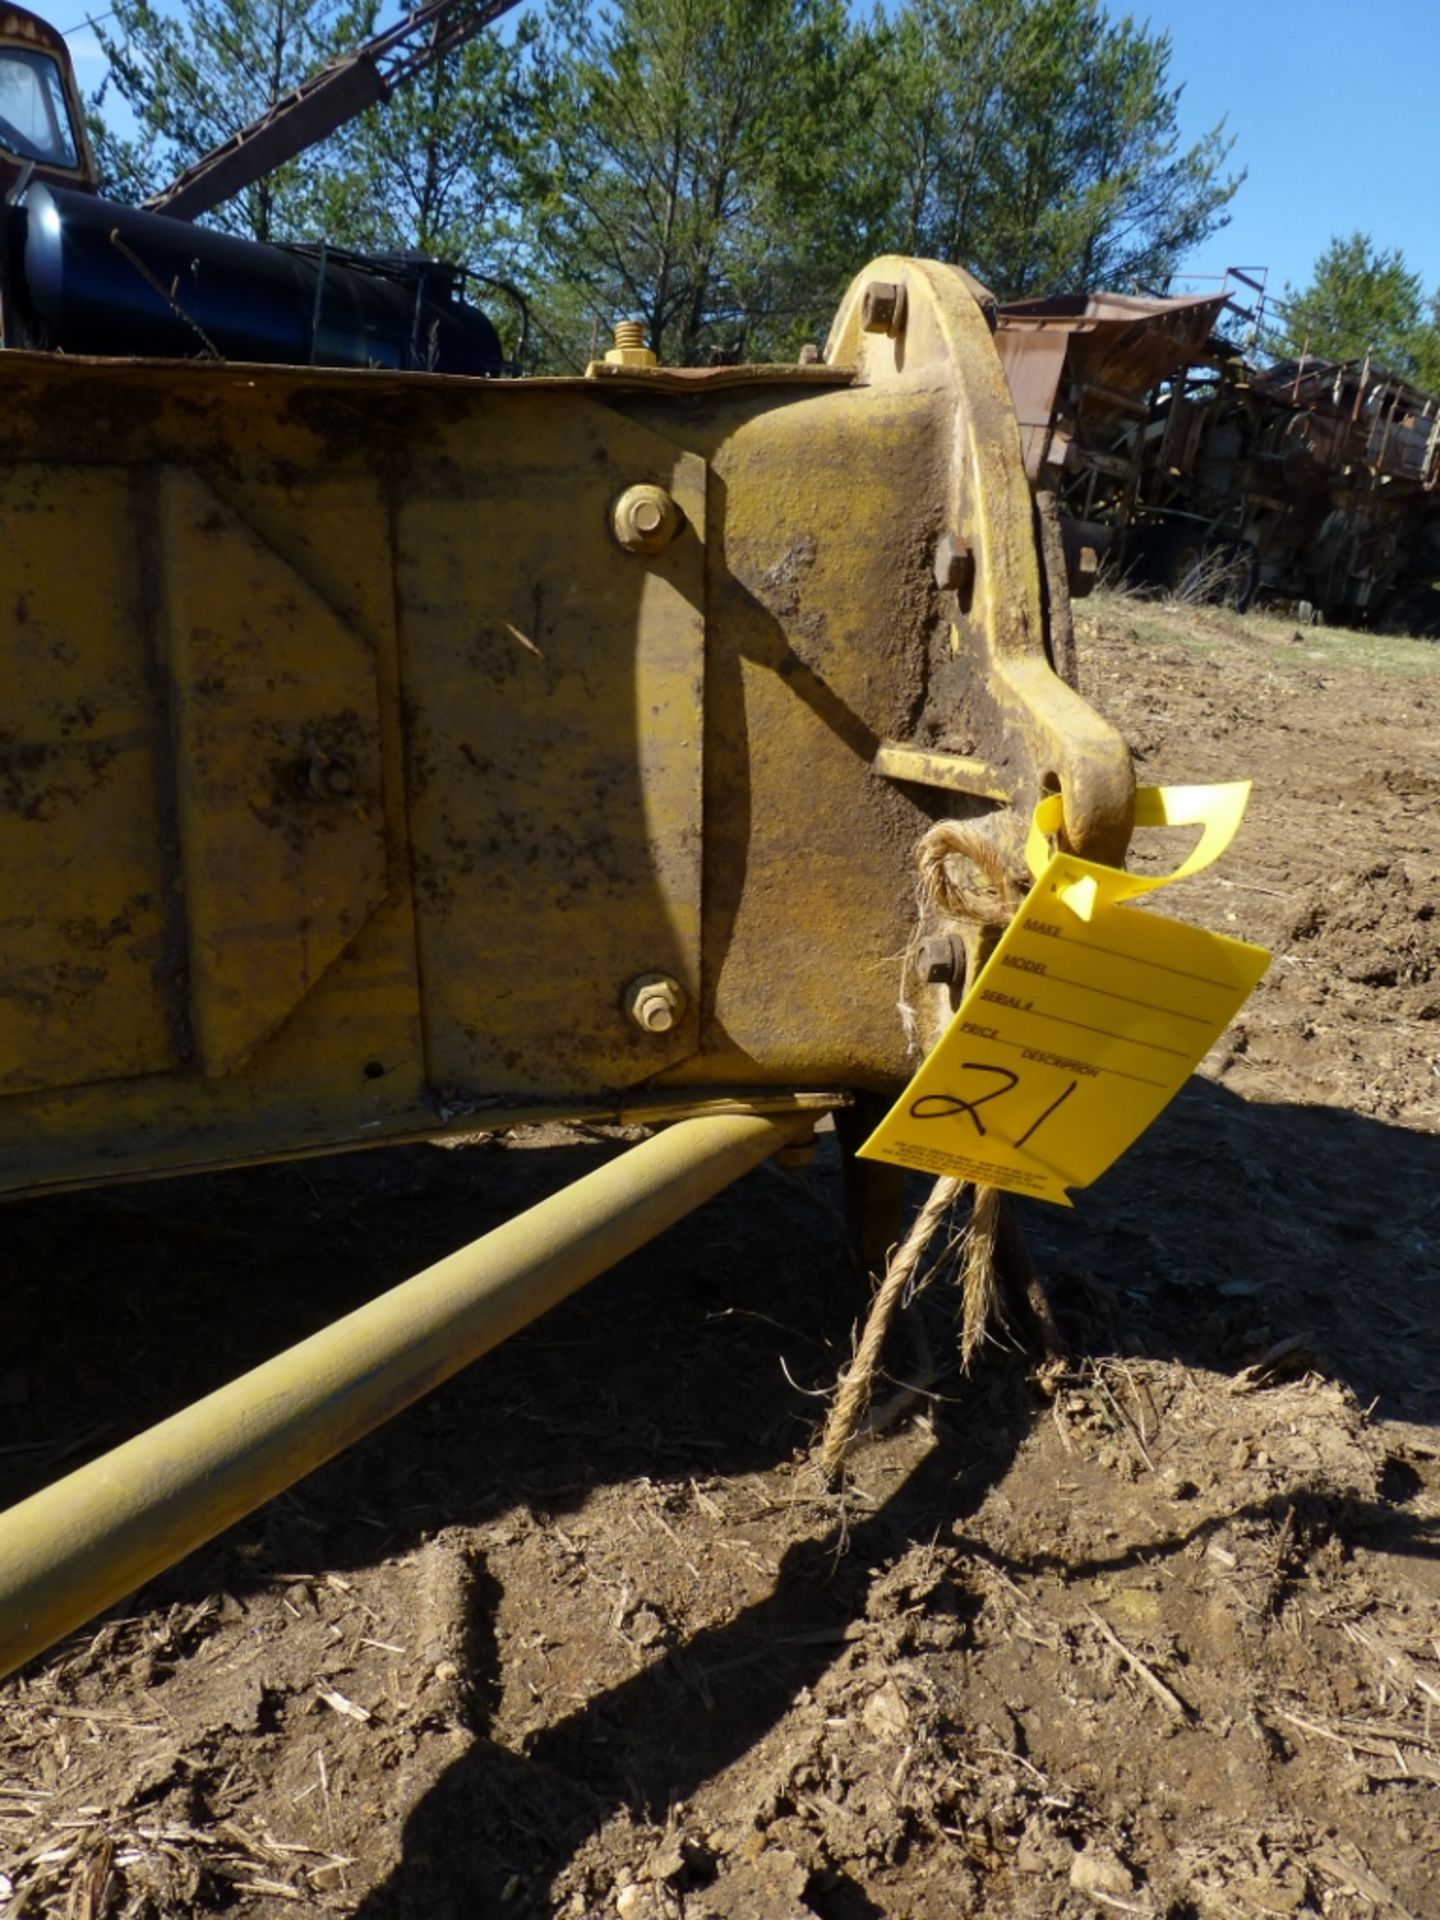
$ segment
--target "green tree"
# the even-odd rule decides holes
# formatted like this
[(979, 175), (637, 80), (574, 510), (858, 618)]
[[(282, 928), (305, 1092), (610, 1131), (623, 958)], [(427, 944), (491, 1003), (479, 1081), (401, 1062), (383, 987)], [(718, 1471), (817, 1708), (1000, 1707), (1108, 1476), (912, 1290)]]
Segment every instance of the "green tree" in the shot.
[(857, 136), (873, 98), (841, 0), (616, 0), (613, 6), (590, 7), (582, 0), (552, 0), (538, 59), (533, 98), (537, 147), (528, 175), (535, 281), (551, 364), (580, 365), (617, 317), (642, 319), (654, 348), (671, 363), (693, 364), (717, 350), (749, 358), (786, 354), (829, 312), (855, 258), (831, 183), (855, 160)]
[(1225, 209), (1241, 181), (1223, 172), (1230, 149), (1222, 124), (1188, 146), (1177, 129), (1181, 87), (1170, 83), (1170, 38), (1104, 14), (1098, 0), (905, 0), (888, 26), (878, 20), (873, 33), (887, 73), (877, 147), (891, 175), (889, 237), (894, 248), (964, 263), (1000, 297), (1164, 283), (1184, 256), (1227, 221)]
[[(436, 252), (526, 283), (538, 310), (545, 365), (581, 365), (617, 318), (641, 318), (663, 359), (687, 365), (715, 355), (784, 356), (825, 328), (848, 279), (880, 251), (913, 252), (965, 263), (1001, 295), (1162, 280), (1186, 252), (1223, 222), (1231, 193), (1221, 129), (1188, 147), (1180, 140), (1168, 38), (1107, 17), (1098, 0), (902, 0), (897, 13), (856, 20), (844, 0), (549, 0), (543, 27), (479, 39), (333, 139), (321, 154), (277, 171), (215, 214), (216, 222), (265, 240), (325, 234), (352, 247)], [(323, 62), (373, 29), (378, 0), (196, 0), (179, 16), (152, 0), (118, 0), (113, 26), (98, 28), (113, 69), (109, 83), (139, 126), (126, 138), (99, 123), (98, 149), (113, 190), (137, 198), (234, 133)]]
[(1440, 292), (1425, 302), (1420, 276), (1408, 268), (1400, 249), (1378, 249), (1366, 233), (1334, 237), (1317, 261), (1310, 283), (1300, 291), (1287, 284), (1280, 307), (1281, 319), (1268, 342), (1277, 359), (1298, 359), (1303, 355), (1340, 362), (1370, 356), (1380, 368), (1428, 387), (1440, 387)]
[(528, 100), (524, 78), (531, 33), (524, 23), (512, 39), (484, 32), (447, 60), (429, 68), (335, 137), (315, 191), (311, 211), (325, 236), (339, 244), (370, 251), (414, 251), (502, 270), (514, 249), (520, 216), (515, 193), (517, 166), (526, 147)]
[[(150, 0), (117, 0), (108, 25), (102, 17), (94, 27), (111, 70), (91, 104), (91, 127), (103, 182), (114, 196), (135, 201), (164, 185), (183, 167), (223, 143), (326, 62), (373, 31), (375, 0), (193, 0), (179, 13), (162, 10)], [(261, 179), (211, 216), (217, 225), (263, 241), (294, 237), (313, 228), (313, 167), (302, 159)], [(134, 116), (135, 133), (118, 134), (104, 118), (112, 89)]]
[(1428, 393), (1440, 394), (1440, 288), (1430, 298), (1428, 313), (1412, 334), (1409, 342), (1412, 359), (1411, 378)]

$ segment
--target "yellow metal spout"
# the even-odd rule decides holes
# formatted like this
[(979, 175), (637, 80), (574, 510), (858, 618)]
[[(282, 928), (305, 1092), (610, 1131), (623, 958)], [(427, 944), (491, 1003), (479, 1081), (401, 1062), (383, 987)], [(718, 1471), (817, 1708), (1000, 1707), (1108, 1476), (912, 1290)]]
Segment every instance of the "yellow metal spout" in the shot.
[(0, 1516), (0, 1677), (10, 1672), (350, 1445), (642, 1245), (773, 1153), (810, 1133), (814, 1110), (766, 1116), (735, 1114), (687, 1120), (655, 1136), (525, 1213)]

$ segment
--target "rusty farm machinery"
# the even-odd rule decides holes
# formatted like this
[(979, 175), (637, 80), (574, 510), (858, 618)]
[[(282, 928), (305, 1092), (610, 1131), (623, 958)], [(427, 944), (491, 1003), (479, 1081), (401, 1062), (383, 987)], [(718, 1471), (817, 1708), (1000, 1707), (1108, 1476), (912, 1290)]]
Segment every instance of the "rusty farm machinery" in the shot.
[(0, 1183), (12, 1194), (419, 1138), (549, 1116), (620, 1117), (662, 1130), (566, 1193), (0, 1517), (0, 1664), (10, 1670), (374, 1426), (832, 1110), (897, 1087), (910, 1062), (883, 968), (916, 934), (913, 846), (938, 816), (970, 820), (1013, 862), (1035, 803), (1058, 791), (1070, 848), (1118, 862), (1129, 838), (1134, 780), (1127, 746), (1065, 682), (1070, 601), (1058, 541), (1042, 536), (987, 312), (958, 269), (888, 258), (859, 276), (817, 365), (672, 372), (628, 346), (575, 380), (488, 380), (456, 375), (12, 352), (0, 463), (6, 522), (0, 806)]
[(999, 308), (997, 342), (1015, 400), (1027, 475), (1057, 501), (1077, 585), (1089, 585), (1103, 561), (1138, 584), (1245, 609), (1261, 593), (1328, 620), (1434, 631), (1440, 623), (1440, 401), (1364, 360), (1338, 364), (1315, 358), (1258, 368), (1218, 333), (1226, 295), (1156, 299), (1104, 293), (1010, 303)]

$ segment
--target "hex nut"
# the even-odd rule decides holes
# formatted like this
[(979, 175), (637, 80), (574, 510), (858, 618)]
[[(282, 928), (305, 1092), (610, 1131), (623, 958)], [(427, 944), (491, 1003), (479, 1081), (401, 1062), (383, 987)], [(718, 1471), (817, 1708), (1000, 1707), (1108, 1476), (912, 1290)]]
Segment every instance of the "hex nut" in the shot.
[(628, 1016), (643, 1032), (659, 1035), (671, 1031), (684, 1016), (687, 1002), (684, 988), (673, 977), (662, 974), (645, 974), (631, 981), (624, 990), (623, 1003)]
[(678, 506), (666, 490), (656, 485), (638, 484), (627, 488), (615, 503), (612, 515), (612, 527), (616, 539), (627, 551), (637, 553), (657, 553), (669, 545), (680, 528), (681, 516)]
[(939, 537), (934, 556), (933, 569), (936, 586), (942, 590), (963, 592), (974, 579), (974, 554), (969, 545), (948, 530)]
[(936, 935), (922, 940), (918, 962), (918, 969), (925, 984), (953, 986), (961, 979), (963, 971), (963, 958), (958, 942), (950, 936)]
[(904, 332), (908, 315), (908, 293), (904, 282), (888, 282), (874, 281), (867, 284), (862, 298), (861, 325), (864, 332), (881, 333), (894, 337)]

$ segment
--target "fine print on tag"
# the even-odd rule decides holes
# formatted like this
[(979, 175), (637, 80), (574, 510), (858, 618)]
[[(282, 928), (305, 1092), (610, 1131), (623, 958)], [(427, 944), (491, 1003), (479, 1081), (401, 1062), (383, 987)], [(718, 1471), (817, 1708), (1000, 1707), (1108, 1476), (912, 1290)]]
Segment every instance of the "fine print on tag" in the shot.
[(1178, 869), (1164, 876), (1134, 875), (1048, 849), (1046, 836), (1061, 824), (1059, 795), (1037, 807), (1026, 851), (1035, 883), (936, 1046), (889, 1114), (860, 1150), (861, 1156), (993, 1186), (1070, 1206), (1067, 1189), (1088, 1186), (1124, 1153), (1167, 1105), (1263, 976), (1271, 956), (1264, 949), (1167, 919), (1128, 903), (1210, 864), (1227, 847), (1244, 813), (1250, 782), (1219, 786), (1141, 789), (1136, 796), (1136, 826), (1202, 825), (1202, 839)]

